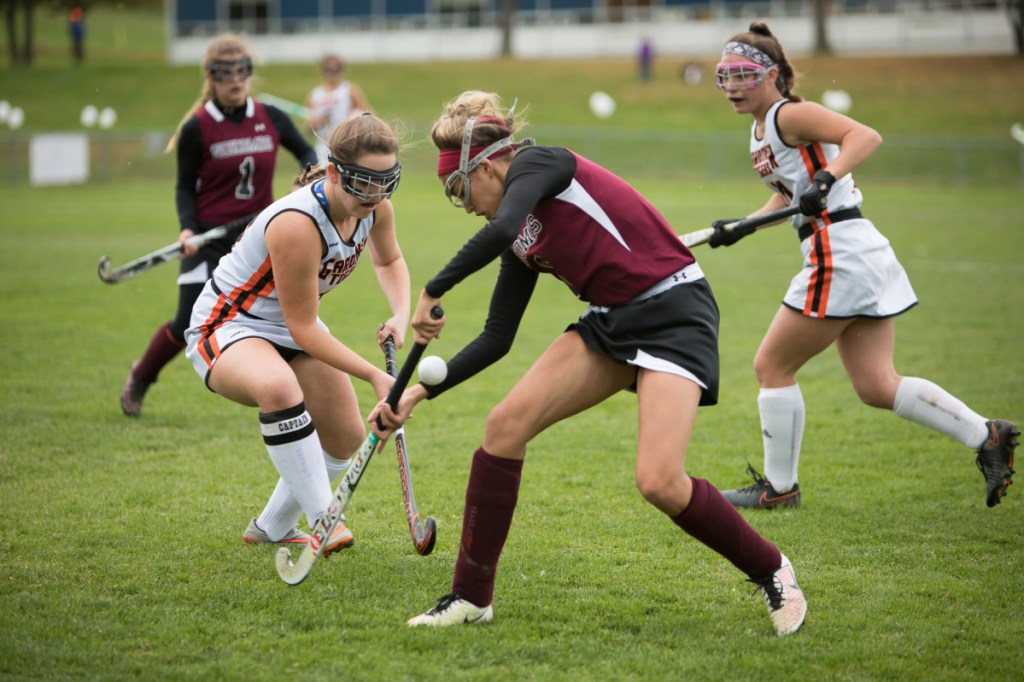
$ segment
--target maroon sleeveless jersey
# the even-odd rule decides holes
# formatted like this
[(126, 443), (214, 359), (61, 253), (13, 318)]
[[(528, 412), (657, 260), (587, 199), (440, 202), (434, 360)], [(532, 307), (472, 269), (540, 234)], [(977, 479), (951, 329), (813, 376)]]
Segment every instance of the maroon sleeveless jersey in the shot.
[(262, 104), (248, 97), (245, 117), (238, 123), (233, 122), (209, 102), (196, 113), (202, 137), (202, 155), (196, 192), (197, 216), (201, 224), (216, 225), (226, 223), (243, 215), (257, 212), (273, 203), (272, 185), (279, 135)]
[(552, 274), (567, 284), (580, 299), (601, 306), (621, 304), (634, 298), (654, 285), (696, 261), (693, 255), (682, 243), (667, 221), (639, 192), (613, 173), (574, 153), (577, 168), (569, 187), (557, 195), (539, 202), (528, 216), (511, 250), (526, 266), (538, 272)]

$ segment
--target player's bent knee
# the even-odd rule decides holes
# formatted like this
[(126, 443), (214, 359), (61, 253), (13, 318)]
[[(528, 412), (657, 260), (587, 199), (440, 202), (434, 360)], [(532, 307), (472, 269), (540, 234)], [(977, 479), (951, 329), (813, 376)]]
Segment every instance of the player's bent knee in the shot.
[(644, 499), (661, 510), (676, 510), (686, 505), (681, 496), (681, 490), (679, 484), (678, 477), (662, 476), (655, 473), (646, 474), (638, 472), (636, 478), (636, 485)]

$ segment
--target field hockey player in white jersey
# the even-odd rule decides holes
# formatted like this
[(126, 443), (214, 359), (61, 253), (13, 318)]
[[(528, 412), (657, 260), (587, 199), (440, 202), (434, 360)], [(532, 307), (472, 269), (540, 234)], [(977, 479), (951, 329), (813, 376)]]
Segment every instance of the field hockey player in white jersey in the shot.
[[(407, 265), (396, 239), (393, 208), (389, 199), (399, 183), (398, 141), (391, 127), (375, 116), (366, 114), (341, 124), (330, 138), (330, 162), (305, 174), (308, 185), (277, 201), (260, 213), (217, 267), (193, 309), (192, 326), (187, 330), (187, 356), (210, 390), (242, 405), (259, 407), (259, 431), (280, 479), (260, 516), (252, 520), (242, 536), (245, 543), (304, 543), (310, 537), (295, 526), (304, 512), (310, 528), (326, 510), (332, 498), (332, 482), (347, 468), (349, 455), (357, 450), (367, 434), (350, 376), (370, 383), (378, 399), (384, 398), (394, 379), (335, 338), (318, 316), (320, 298), (341, 284), (355, 268), (365, 247), (369, 249), (371, 261), (390, 310), (390, 319), (369, 332), (381, 346), (390, 335), (401, 349), (410, 315), (410, 283)], [(325, 555), (352, 544), (352, 533), (342, 524), (329, 540)]]
[(316, 149), (320, 161), (324, 162), (328, 153), (327, 142), (331, 132), (336, 126), (348, 119), (366, 112), (372, 111), (366, 96), (360, 87), (345, 77), (346, 64), (339, 55), (329, 54), (322, 58), (320, 65), (322, 83), (311, 90), (307, 97), (306, 106), (312, 113), (310, 124), (317, 138)]
[[(749, 148), (755, 170), (773, 194), (752, 216), (799, 204), (800, 214), (790, 220), (799, 235), (804, 267), (794, 278), (754, 358), (754, 369), (760, 385), (758, 401), (764, 448), (764, 475), (748, 465), (753, 485), (723, 493), (736, 507), (765, 509), (799, 506), (798, 464), (805, 419), (805, 404), (795, 375), (808, 362), (834, 343), (857, 396), (867, 405), (894, 411), (897, 415), (951, 437), (976, 452), (976, 464), (986, 479), (985, 499), (989, 508), (999, 503), (1012, 481), (1014, 451), (1021, 433), (1012, 421), (984, 418), (941, 387), (926, 379), (900, 376), (894, 367), (895, 317), (915, 306), (918, 300), (889, 242), (861, 212), (862, 196), (850, 173), (870, 158), (883, 140), (874, 129), (794, 94), (795, 73), (777, 39), (762, 21), (728, 41), (716, 70), (716, 81), (736, 113), (753, 116)], [(728, 232), (723, 226), (733, 219), (715, 221), (711, 247), (731, 245), (746, 235)]]

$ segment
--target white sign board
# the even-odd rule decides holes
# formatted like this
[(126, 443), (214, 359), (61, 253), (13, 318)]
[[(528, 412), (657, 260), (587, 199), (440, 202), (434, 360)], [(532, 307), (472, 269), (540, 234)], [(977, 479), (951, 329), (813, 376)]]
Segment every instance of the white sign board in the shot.
[(89, 144), (88, 135), (84, 133), (53, 133), (33, 135), (30, 141), (30, 182), (33, 186), (48, 185), (80, 184), (88, 181), (89, 169)]

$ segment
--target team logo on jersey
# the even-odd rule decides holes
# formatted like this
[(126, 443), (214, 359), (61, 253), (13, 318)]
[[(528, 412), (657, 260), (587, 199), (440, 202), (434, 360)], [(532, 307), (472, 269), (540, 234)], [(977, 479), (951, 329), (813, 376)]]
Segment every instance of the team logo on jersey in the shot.
[(752, 152), (751, 157), (754, 168), (762, 178), (772, 174), (773, 171), (778, 168), (779, 164), (774, 155), (770, 145), (766, 145)]
[(527, 254), (530, 248), (535, 244), (543, 229), (542, 224), (537, 220), (533, 214), (529, 214), (519, 235), (513, 243), (512, 247), (513, 253), (525, 263), (527, 262)]
[(265, 131), (266, 127), (264, 123), (256, 123), (255, 126), (255, 132), (259, 133)]
[(271, 135), (260, 135), (248, 138), (239, 138), (221, 141), (210, 145), (210, 153), (213, 158), (220, 159), (274, 151), (274, 143)]

